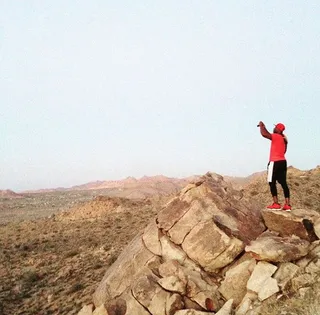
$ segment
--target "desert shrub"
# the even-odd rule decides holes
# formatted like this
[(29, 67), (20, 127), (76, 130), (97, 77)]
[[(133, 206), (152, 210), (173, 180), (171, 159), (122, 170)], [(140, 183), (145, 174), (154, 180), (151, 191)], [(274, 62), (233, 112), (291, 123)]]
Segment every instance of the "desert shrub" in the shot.
[(110, 244), (105, 244), (102, 246), (103, 250), (108, 251), (112, 248)]
[(74, 249), (75, 250), (71, 250), (65, 253), (64, 257), (67, 258), (73, 257), (79, 254), (79, 251)]
[(24, 284), (24, 286), (29, 287), (31, 286), (35, 283), (40, 280), (40, 276), (39, 275), (35, 269), (29, 269), (22, 274), (21, 278)]
[(84, 285), (80, 283), (76, 283), (74, 284), (73, 284), (69, 291), (69, 293), (74, 293), (83, 289), (84, 287)]
[(268, 303), (256, 314), (259, 315), (316, 315), (320, 315), (320, 302), (319, 298), (320, 294), (320, 284), (318, 283), (311, 289), (309, 291), (306, 295), (302, 297), (297, 294), (290, 298), (281, 301)]
[(33, 247), (29, 244), (21, 244), (20, 247), (21, 250), (26, 251), (30, 251), (32, 248)]
[(93, 269), (99, 269), (103, 267), (103, 264), (101, 262), (97, 262), (93, 265)]

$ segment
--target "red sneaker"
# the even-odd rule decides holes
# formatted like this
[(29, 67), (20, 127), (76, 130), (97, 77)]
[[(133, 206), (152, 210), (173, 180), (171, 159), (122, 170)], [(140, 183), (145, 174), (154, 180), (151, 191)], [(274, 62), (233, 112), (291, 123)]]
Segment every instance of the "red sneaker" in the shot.
[(269, 209), (281, 209), (281, 205), (278, 203), (274, 203), (268, 206), (266, 207)]
[(283, 210), (287, 211), (291, 211), (291, 205), (285, 204), (282, 209)]

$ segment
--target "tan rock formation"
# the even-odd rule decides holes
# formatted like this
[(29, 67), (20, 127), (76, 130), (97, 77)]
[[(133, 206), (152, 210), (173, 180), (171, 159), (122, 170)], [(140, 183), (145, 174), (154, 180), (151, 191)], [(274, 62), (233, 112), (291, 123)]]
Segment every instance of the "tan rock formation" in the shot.
[(253, 259), (247, 260), (234, 267), (226, 272), (225, 278), (222, 282), (219, 291), (226, 299), (233, 299), (234, 305), (239, 305), (243, 299), (247, 292), (247, 283), (256, 265), (256, 261)]
[[(96, 309), (88, 308), (82, 310), (90, 315), (94, 312), (105, 312), (109, 315), (146, 315), (200, 315), (205, 314), (228, 315), (232, 314), (243, 315), (255, 314), (265, 299), (276, 298), (277, 293), (281, 294), (289, 287), (303, 288), (312, 282), (312, 277), (320, 268), (320, 241), (314, 241), (313, 224), (306, 226), (304, 219), (314, 222), (315, 215), (302, 212), (291, 214), (267, 210), (259, 211), (239, 192), (226, 183), (221, 176), (208, 173), (195, 183), (188, 185), (162, 209), (148, 227), (130, 243), (116, 261), (107, 271), (93, 297)], [(266, 231), (265, 221), (269, 230)]]
[[(313, 224), (311, 220), (306, 218), (306, 216), (301, 216), (301, 212), (290, 212), (275, 210), (263, 210), (262, 215), (265, 223), (269, 230), (280, 233), (278, 235), (285, 237), (294, 235), (298, 237), (309, 241), (313, 241), (317, 239), (313, 229)], [(296, 213), (297, 215), (293, 214)]]
[(261, 260), (272, 262), (287, 262), (296, 260), (307, 255), (309, 249), (310, 243), (297, 237), (280, 237), (272, 235), (262, 235), (262, 236), (251, 242), (250, 245), (246, 246), (245, 250), (253, 255), (254, 259)]

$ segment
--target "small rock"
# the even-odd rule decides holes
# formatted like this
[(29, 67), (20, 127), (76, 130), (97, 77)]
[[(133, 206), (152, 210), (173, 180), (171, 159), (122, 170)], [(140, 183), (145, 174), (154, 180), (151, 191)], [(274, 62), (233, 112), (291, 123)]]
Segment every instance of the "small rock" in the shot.
[(217, 315), (230, 315), (232, 311), (233, 301), (233, 299), (231, 299), (227, 301), (223, 306), (216, 314)]
[(259, 262), (256, 266), (247, 284), (247, 289), (257, 293), (260, 301), (262, 301), (266, 299), (274, 294), (279, 291), (278, 285), (277, 284), (277, 280), (272, 278), (271, 277), (277, 269), (277, 267), (269, 263), (265, 262)]
[(100, 306), (94, 310), (93, 315), (109, 315), (104, 305), (102, 305)]
[(91, 303), (90, 305), (86, 305), (79, 311), (78, 315), (92, 315), (93, 306)]

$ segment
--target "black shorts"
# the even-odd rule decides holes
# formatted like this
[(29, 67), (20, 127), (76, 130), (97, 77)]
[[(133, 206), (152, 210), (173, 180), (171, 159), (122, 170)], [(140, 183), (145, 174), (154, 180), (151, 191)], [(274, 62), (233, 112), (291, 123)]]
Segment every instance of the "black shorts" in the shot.
[(286, 181), (287, 167), (287, 163), (286, 159), (281, 161), (269, 162), (268, 167), (268, 181), (269, 183), (277, 181), (280, 183)]

